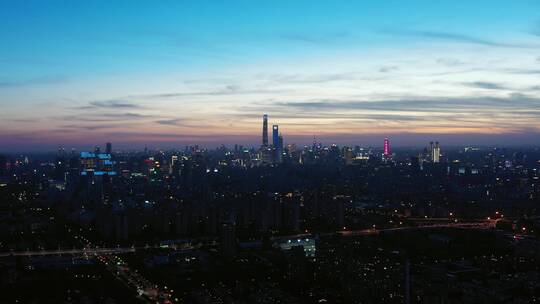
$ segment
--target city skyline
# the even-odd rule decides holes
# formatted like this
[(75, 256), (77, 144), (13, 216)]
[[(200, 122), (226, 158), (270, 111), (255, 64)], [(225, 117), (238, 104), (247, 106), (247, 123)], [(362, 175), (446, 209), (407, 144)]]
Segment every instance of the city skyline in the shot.
[(152, 5), (99, 2), (66, 4), (27, 1), (0, 3), (0, 15), (6, 24), (0, 30), (3, 47), (0, 51), (0, 99), (3, 106), (0, 115), (0, 151), (52, 150), (59, 146), (82, 148), (109, 141), (122, 148), (160, 147), (165, 148), (194, 144), (211, 147), (236, 144), (260, 146), (260, 121), (262, 113), (268, 113), (272, 124), (279, 124), (286, 143), (308, 144), (315, 138), (325, 143), (379, 145), (384, 137), (392, 139), (392, 147), (419, 146), (436, 139), (446, 145), (536, 145), (540, 140), (540, 90), (538, 86), (540, 35), (539, 3), (532, 1), (509, 2), (504, 1), (446, 2), (415, 1), (405, 4), (394, 1), (366, 4), (345, 1), (321, 3), (303, 1), (256, 4), (239, 1), (225, 3), (207, 2), (161, 3)]
[(536, 303), (540, 301), (540, 9), (540, 0), (293, 0), (179, 0), (142, 1), (134, 0), (0, 0), (0, 207), (0, 303), (170, 304), (183, 303), (263, 304), (272, 303), (305, 304)]

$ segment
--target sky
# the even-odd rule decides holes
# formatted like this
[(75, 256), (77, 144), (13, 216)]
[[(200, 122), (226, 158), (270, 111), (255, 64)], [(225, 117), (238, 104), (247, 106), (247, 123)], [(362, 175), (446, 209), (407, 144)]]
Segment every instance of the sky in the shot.
[(212, 147), (224, 144), (260, 145), (263, 113), (269, 114), (269, 124), (279, 124), (285, 143), (305, 144), (315, 139), (324, 143), (381, 145), (384, 137), (389, 136), (394, 146), (423, 145), (435, 139), (444, 145), (539, 145), (540, 138), (540, 0), (453, 0), (303, 1), (299, 0), (245, 1), (136, 1), (18, 1), (0, 0), (0, 151), (16, 151), (102, 145), (107, 141), (124, 148), (158, 147), (165, 148), (194, 144)]

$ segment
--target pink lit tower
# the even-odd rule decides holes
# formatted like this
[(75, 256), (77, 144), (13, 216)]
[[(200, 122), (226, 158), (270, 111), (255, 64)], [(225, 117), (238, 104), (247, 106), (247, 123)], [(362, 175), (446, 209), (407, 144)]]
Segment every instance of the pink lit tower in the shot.
[(390, 143), (388, 138), (386, 137), (384, 140), (384, 147), (383, 156), (384, 158), (388, 158), (390, 155)]

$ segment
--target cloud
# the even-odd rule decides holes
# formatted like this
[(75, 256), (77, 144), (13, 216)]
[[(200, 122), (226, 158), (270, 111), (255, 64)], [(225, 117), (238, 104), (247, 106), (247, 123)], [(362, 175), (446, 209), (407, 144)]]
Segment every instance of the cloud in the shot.
[[(323, 100), (279, 102), (267, 105), (266, 111), (277, 110), (283, 113), (296, 114), (290, 111), (293, 110), (298, 111), (308, 116), (314, 113), (325, 113), (329, 115), (335, 115), (330, 111), (350, 111), (354, 110), (373, 111), (395, 112), (442, 113), (469, 113), (473, 110), (479, 111), (478, 115), (486, 115), (490, 113), (512, 114), (540, 116), (540, 98), (534, 98), (519, 94), (511, 94), (510, 96), (501, 98), (489, 97), (437, 98), (400, 99), (390, 100), (364, 101), (344, 100)], [(354, 115), (354, 113), (348, 113), (348, 115)]]
[(386, 34), (413, 37), (432, 39), (440, 40), (444, 40), (457, 42), (474, 44), (486, 46), (499, 47), (522, 48), (530, 48), (533, 46), (521, 44), (513, 44), (503, 43), (499, 42), (468, 35), (463, 34), (446, 32), (436, 31), (410, 30), (390, 30), (382, 30), (381, 32)]
[(540, 69), (527, 69), (516, 68), (512, 69), (505, 69), (502, 71), (516, 74), (531, 75), (540, 74)]
[(445, 65), (448, 66), (459, 66), (464, 64), (466, 63), (455, 58), (440, 58), (435, 61), (439, 64)]
[(317, 45), (330, 45), (334, 44), (338, 42), (342, 42), (353, 37), (350, 33), (343, 31), (338, 31), (340, 32), (326, 33), (321, 34), (315, 35), (317, 34), (295, 33), (285, 33), (277, 35), (279, 39), (280, 38), (287, 40)]
[(20, 80), (10, 80), (0, 79), (0, 88), (19, 87), (23, 86), (40, 85), (44, 85), (62, 83), (68, 81), (68, 78), (64, 76), (44, 76), (40, 77), (33, 78)]
[(71, 125), (63, 125), (59, 127), (59, 130), (69, 130), (74, 131), (72, 130), (85, 131), (92, 131), (105, 129), (109, 129), (117, 127), (119, 127), (118, 125), (110, 124), (89, 125), (69, 124)]
[(386, 73), (399, 70), (399, 67), (395, 66), (384, 66), (378, 69), (380, 70), (377, 70), (381, 73)]
[(273, 89), (243, 89), (237, 86), (231, 85), (227, 85), (223, 87), (215, 90), (204, 91), (188, 92), (175, 92), (169, 93), (149, 94), (133, 96), (130, 97), (143, 98), (159, 98), (157, 99), (165, 98), (186, 97), (209, 96), (220, 96), (239, 95), (262, 94), (272, 94), (281, 93), (285, 90)]
[(292, 74), (275, 74), (267, 76), (263, 76), (264, 79), (280, 83), (299, 83), (303, 84), (316, 83), (321, 83), (337, 81), (344, 80), (350, 80), (354, 79), (354, 73), (350, 72), (346, 72), (342, 73), (338, 73), (316, 74), (312, 75)]
[(123, 100), (104, 100), (102, 101), (93, 101), (89, 102), (89, 106), (91, 107), (102, 108), (116, 108), (114, 109), (123, 108), (140, 108), (140, 106), (131, 102)]
[(464, 85), (471, 87), (483, 89), (494, 90), (508, 90), (506, 89), (508, 88), (503, 85), (496, 83), (490, 82), (478, 81), (476, 82), (470, 82), (464, 83)]
[(58, 120), (70, 121), (79, 122), (97, 122), (95, 123), (104, 122), (126, 121), (139, 120), (154, 118), (156, 116), (136, 113), (126, 112), (128, 113), (106, 113), (92, 114), (70, 115), (66, 115), (58, 117), (53, 117), (53, 119)]
[(178, 118), (174, 118), (172, 119), (165, 119), (156, 121), (156, 123), (163, 125), (167, 125), (178, 126), (182, 125), (182, 121), (184, 120)]

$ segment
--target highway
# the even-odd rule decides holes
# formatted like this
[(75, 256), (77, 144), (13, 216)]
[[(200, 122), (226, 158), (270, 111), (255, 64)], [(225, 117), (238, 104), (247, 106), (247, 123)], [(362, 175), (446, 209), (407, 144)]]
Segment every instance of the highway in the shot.
[(376, 235), (382, 232), (392, 232), (412, 230), (434, 229), (441, 228), (450, 228), (473, 229), (492, 229), (496, 227), (497, 220), (485, 220), (478, 222), (459, 222), (436, 224), (425, 224), (414, 226), (410, 226), (387, 228), (379, 229), (371, 228), (373, 229), (353, 230), (346, 230), (337, 232), (343, 236), (355, 236)]
[[(153, 246), (127, 247), (108, 247), (100, 248), (87, 245), (83, 248), (50, 250), (26, 251), (20, 251), (0, 252), (0, 258), (4, 257), (19, 256), (27, 256), (68, 255), (91, 255), (98, 256), (122, 254), (151, 249), (156, 249), (163, 248), (157, 245)], [(376, 229), (348, 230), (338, 231), (337, 233), (343, 236), (359, 236), (376, 235), (383, 232), (392, 232), (425, 229), (448, 228), (477, 229), (491, 229), (495, 227), (498, 220), (485, 220), (473, 222), (455, 222), (431, 224), (422, 224), (414, 226), (409, 226), (388, 228)], [(186, 250), (198, 248), (193, 246), (182, 246), (180, 249), (173, 245), (167, 248), (175, 250), (181, 249)], [(304, 237), (313, 235), (310, 234), (301, 234), (292, 236), (281, 236), (276, 238), (295, 238), (299, 236)], [(323, 235), (331, 235), (334, 233), (324, 233)]]

